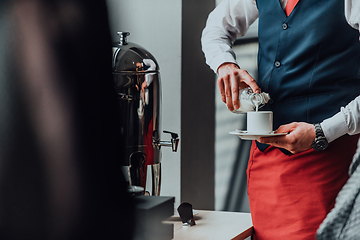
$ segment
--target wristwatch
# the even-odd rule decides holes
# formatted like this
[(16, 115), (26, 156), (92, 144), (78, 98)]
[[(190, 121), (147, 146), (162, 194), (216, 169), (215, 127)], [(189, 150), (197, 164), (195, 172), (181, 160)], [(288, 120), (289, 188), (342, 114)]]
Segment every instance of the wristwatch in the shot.
[(314, 124), (316, 136), (314, 141), (311, 146), (314, 150), (320, 151), (325, 150), (328, 146), (328, 142), (324, 134), (320, 124), (319, 123), (315, 123), (317, 124)]

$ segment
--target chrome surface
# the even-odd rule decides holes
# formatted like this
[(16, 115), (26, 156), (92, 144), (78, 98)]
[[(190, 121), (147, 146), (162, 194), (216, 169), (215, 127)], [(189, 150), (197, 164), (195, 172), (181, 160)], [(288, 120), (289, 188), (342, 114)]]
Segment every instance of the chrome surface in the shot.
[[(172, 138), (169, 143), (160, 140), (161, 136), (160, 116), (161, 112), (161, 82), (159, 70), (159, 66), (154, 56), (142, 47), (136, 44), (127, 41), (128, 32), (117, 32), (120, 38), (119, 42), (113, 44), (113, 74), (114, 86), (118, 96), (118, 110), (120, 117), (121, 143), (120, 150), (122, 166), (131, 166), (128, 172), (130, 180), (128, 184), (136, 186), (142, 186), (145, 190), (146, 180), (146, 172), (148, 164), (160, 168), (161, 156), (161, 146), (168, 146), (172, 147), (173, 151), (177, 151), (178, 138), (176, 133), (166, 132), (171, 134)], [(153, 184), (159, 184), (151, 194), (156, 195), (160, 194), (160, 176), (153, 176)], [(160, 174), (160, 170), (153, 172), (153, 174)]]
[(125, 32), (119, 32), (120, 42), (113, 44), (113, 70), (114, 86), (118, 95), (118, 102), (120, 118), (121, 138), (121, 152), (123, 161), (122, 165), (127, 166), (131, 166), (131, 155), (136, 152), (142, 152), (145, 157), (144, 165), (151, 165), (160, 162), (160, 148), (156, 147), (152, 142), (160, 141), (160, 132), (161, 83), (158, 64), (153, 56), (146, 50), (140, 46), (131, 42), (127, 42), (126, 38), (129, 34)]
[(178, 134), (176, 133), (171, 132), (167, 131), (164, 131), (164, 133), (168, 133), (171, 134), (171, 140), (169, 141), (162, 141), (154, 142), (155, 146), (158, 146), (160, 148), (162, 146), (172, 147), (172, 151), (175, 152), (177, 152), (178, 145), (179, 141)]
[(158, 196), (160, 195), (161, 179), (161, 163), (157, 163), (152, 165), (152, 195)]
[(127, 36), (131, 35), (130, 34), (129, 32), (117, 32), (117, 34), (118, 34), (120, 38), (119, 45), (127, 45)]

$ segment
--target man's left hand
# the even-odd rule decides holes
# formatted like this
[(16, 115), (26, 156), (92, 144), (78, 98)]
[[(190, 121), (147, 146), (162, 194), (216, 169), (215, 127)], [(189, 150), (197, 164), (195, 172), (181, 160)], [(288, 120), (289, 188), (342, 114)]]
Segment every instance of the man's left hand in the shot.
[(280, 126), (274, 133), (288, 133), (287, 135), (275, 137), (263, 137), (258, 139), (258, 142), (263, 143), (269, 144), (276, 147), (283, 148), (289, 151), (294, 154), (310, 149), (312, 143), (315, 139), (316, 135), (314, 125), (303, 122), (295, 122)]

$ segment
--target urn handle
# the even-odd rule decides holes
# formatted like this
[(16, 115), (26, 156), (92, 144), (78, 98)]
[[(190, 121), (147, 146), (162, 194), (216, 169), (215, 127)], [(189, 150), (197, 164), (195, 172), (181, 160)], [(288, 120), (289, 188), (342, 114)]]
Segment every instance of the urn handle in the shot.
[(125, 45), (129, 44), (128, 43), (127, 40), (127, 36), (131, 35), (130, 34), (130, 32), (117, 32), (118, 36), (119, 34), (120, 39), (119, 44), (120, 46)]

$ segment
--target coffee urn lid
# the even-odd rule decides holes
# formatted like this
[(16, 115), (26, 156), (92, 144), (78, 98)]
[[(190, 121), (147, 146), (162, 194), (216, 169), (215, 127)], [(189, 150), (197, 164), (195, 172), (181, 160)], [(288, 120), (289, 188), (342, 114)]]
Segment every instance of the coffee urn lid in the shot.
[(159, 71), (159, 66), (156, 60), (152, 54), (142, 47), (136, 44), (127, 41), (127, 37), (131, 34), (128, 32), (117, 32), (120, 38), (119, 42), (113, 43), (113, 72), (118, 73), (138, 73), (136, 74), (143, 73), (145, 74), (154, 72), (155, 73)]

